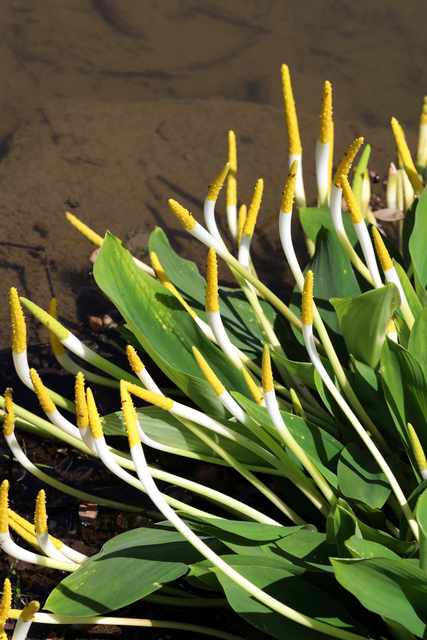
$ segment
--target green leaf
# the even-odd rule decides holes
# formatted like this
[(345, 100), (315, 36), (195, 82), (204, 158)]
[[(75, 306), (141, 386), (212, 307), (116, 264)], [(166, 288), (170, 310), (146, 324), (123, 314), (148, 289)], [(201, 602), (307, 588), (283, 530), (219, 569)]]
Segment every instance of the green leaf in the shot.
[[(363, 449), (353, 443), (349, 443), (343, 450), (340, 455), (337, 472), (339, 487), (345, 497), (359, 500), (369, 505), (374, 508), (379, 508), (383, 506), (391, 492), (391, 488), (386, 477), (371, 454), (367, 449)], [(388, 455), (387, 460), (389, 466), (393, 460), (394, 471), (397, 472), (397, 457)]]
[(420, 561), (420, 568), (426, 571), (427, 569), (427, 490), (424, 490), (417, 502), (415, 514), (419, 527), (419, 531), (420, 537), (419, 541)]
[[(300, 208), (299, 212), (301, 223), (305, 231), (311, 240), (316, 244), (316, 239), (319, 232), (323, 226), (327, 229), (336, 234), (332, 220), (330, 209), (314, 208)], [(357, 234), (352, 223), (349, 215), (344, 212), (343, 215), (343, 224), (349, 240), (354, 247), (358, 242)]]
[(399, 263), (395, 261), (394, 265), (401, 284), (406, 297), (410, 308), (415, 318), (416, 318), (423, 308), (411, 283), (403, 267)]
[(333, 571), (329, 561), (329, 556), (337, 554), (337, 548), (335, 544), (327, 543), (325, 534), (316, 531), (305, 529), (301, 530), (279, 540), (261, 544), (260, 546), (267, 556), (274, 558), (278, 558), (287, 560), (309, 571), (331, 572)]
[[(356, 627), (350, 615), (343, 606), (326, 592), (312, 585), (304, 579), (286, 572), (281, 566), (275, 567), (268, 558), (236, 556), (225, 557), (224, 559), (245, 578), (292, 609), (330, 625), (351, 631), (356, 631)], [(248, 622), (265, 633), (279, 639), (297, 638), (301, 640), (318, 640), (330, 638), (330, 636), (301, 625), (286, 617), (274, 612), (251, 596), (233, 581), (217, 569), (213, 568), (224, 589), (227, 598), (232, 608)]]
[[(173, 447), (182, 451), (196, 454), (213, 463), (222, 463), (222, 458), (169, 412), (156, 407), (150, 407), (137, 408), (137, 412), (141, 426), (145, 434), (156, 442)], [(264, 467), (268, 466), (265, 461), (249, 450), (237, 443), (220, 435), (214, 434), (215, 441), (223, 447), (240, 462), (246, 465), (252, 465)], [(108, 435), (122, 435), (127, 437), (124, 422), (123, 414), (121, 411), (102, 417), (103, 431)], [(215, 418), (221, 423), (246, 436), (248, 432), (244, 426), (237, 422), (229, 423), (219, 418)], [(199, 426), (201, 430), (212, 437), (212, 433), (209, 429)]]
[(424, 308), (419, 314), (414, 323), (411, 333), (408, 345), (408, 351), (415, 356), (423, 371), (425, 376), (427, 377), (427, 308)]
[(384, 344), (381, 355), (381, 372), (385, 396), (403, 444), (412, 462), (418, 478), (419, 472), (414, 460), (412, 449), (407, 430), (408, 421), (415, 427), (423, 449), (427, 452), (427, 385), (426, 378), (420, 365), (411, 353), (391, 340), (387, 340)]
[(367, 169), (371, 151), (371, 146), (368, 142), (364, 148), (362, 152), (354, 173), (352, 183), (352, 189), (357, 201), (361, 210), (362, 208), (362, 194), (363, 184), (365, 173)]
[(64, 579), (53, 591), (46, 602), (46, 609), (62, 615), (74, 617), (97, 615), (123, 607), (157, 590), (165, 583), (172, 581), (185, 574), (188, 569), (187, 565), (196, 561), (201, 556), (180, 533), (155, 526), (151, 528), (141, 528), (123, 533), (107, 542), (98, 554), (91, 557), (75, 572)]
[(376, 542), (364, 539), (358, 536), (354, 535), (347, 540), (345, 544), (353, 558), (365, 558), (382, 557), (400, 560), (399, 556), (387, 547)]
[(426, 250), (427, 242), (427, 192), (425, 188), (419, 199), (415, 214), (415, 220), (414, 227), (409, 240), (409, 250), (412, 262), (422, 288), (425, 288), (427, 284), (427, 254)]
[(240, 372), (219, 349), (208, 340), (179, 301), (160, 284), (137, 267), (128, 252), (119, 240), (107, 232), (106, 237), (97, 257), (94, 267), (94, 277), (101, 289), (114, 303), (143, 347), (165, 374), (200, 407), (210, 414), (225, 416), (226, 412), (201, 373), (192, 353), (193, 344), (199, 349), (228, 390), (238, 390), (246, 396), (248, 391)]
[(414, 634), (420, 637), (425, 637), (427, 629), (427, 573), (402, 561), (389, 558), (381, 558), (348, 560), (335, 558), (331, 558), (337, 580), (357, 598), (366, 609), (400, 623)]
[(357, 359), (373, 368), (378, 367), (382, 346), (386, 337), (388, 326), (394, 312), (400, 305), (400, 296), (396, 285), (389, 284), (384, 287), (366, 292), (354, 298), (333, 298), (331, 302), (337, 313), (343, 336), (349, 352)]

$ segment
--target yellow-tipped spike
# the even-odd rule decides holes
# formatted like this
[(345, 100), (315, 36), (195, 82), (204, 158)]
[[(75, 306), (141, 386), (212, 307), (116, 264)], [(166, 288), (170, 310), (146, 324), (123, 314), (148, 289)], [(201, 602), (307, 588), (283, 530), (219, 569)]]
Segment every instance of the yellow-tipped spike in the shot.
[(10, 581), (7, 577), (4, 581), (2, 597), (0, 603), (0, 626), (4, 627), (5, 624), (8, 617), (9, 611), (11, 607), (12, 601), (12, 590)]
[(282, 79), (282, 84), (286, 121), (288, 136), (288, 148), (289, 154), (301, 154), (302, 150), (296, 112), (291, 83), (289, 69), (287, 65), (283, 64), (281, 69)]
[(420, 471), (421, 472), (427, 470), (427, 461), (421, 444), (414, 428), (409, 422), (407, 425), (410, 439), (412, 447), (414, 454), (415, 460)]
[(377, 254), (384, 272), (393, 268), (393, 264), (388, 251), (382, 238), (380, 233), (374, 225), (372, 228), (372, 233)]
[(10, 298), (9, 296), (10, 304), (11, 319), (12, 331), (12, 350), (15, 354), (19, 354), (25, 351), (26, 347), (26, 326), (24, 316), (21, 305), (19, 301), (17, 289), (13, 287), (10, 290)]
[(304, 419), (306, 419), (306, 416), (300, 400), (297, 395), (293, 388), (290, 388), (290, 393), (293, 406), (296, 414), (303, 418)]
[(229, 170), (227, 178), (227, 185), (226, 206), (237, 206), (237, 186), (236, 181), (237, 165), (237, 161), (236, 140), (234, 132), (230, 129), (228, 138), (229, 150), (229, 155), (228, 159), (229, 165)]
[(413, 162), (405, 137), (403, 130), (399, 122), (393, 116), (391, 123), (397, 147), (402, 159), (402, 162), (410, 182), (415, 192), (418, 196), (422, 193), (424, 186), (419, 177)]
[(212, 184), (210, 185), (207, 196), (207, 199), (211, 201), (216, 201), (225, 179), (229, 171), (231, 163), (227, 162), (216, 177)]
[(268, 346), (264, 345), (263, 349), (262, 362), (262, 385), (264, 393), (270, 392), (274, 390), (274, 384), (271, 363), (270, 352)]
[(141, 441), (138, 434), (136, 419), (136, 413), (128, 388), (129, 384), (127, 384), (122, 380), (120, 383), (120, 391), (123, 415), (128, 437), (130, 450), (136, 445), (140, 445)]
[(4, 479), (0, 486), (0, 534), (8, 533), (8, 497), (9, 483), (7, 479)]
[(134, 384), (129, 382), (125, 382), (126, 389), (132, 394), (158, 407), (168, 411), (172, 409), (174, 404), (172, 399), (166, 397), (142, 388)]
[(57, 336), (60, 341), (67, 339), (69, 336), (69, 331), (49, 314), (31, 301), (23, 297), (20, 297), (20, 300), (27, 308), (48, 330), (53, 332)]
[(86, 398), (88, 414), (88, 419), (92, 434), (94, 439), (98, 439), (103, 438), (103, 431), (101, 421), (99, 415), (91, 389), (87, 387), (86, 394)]
[(420, 124), (427, 124), (427, 96), (424, 96), (423, 101), (422, 108), (420, 116)]
[(251, 237), (253, 235), (258, 214), (260, 208), (263, 190), (263, 179), (258, 179), (254, 190), (254, 194), (248, 211), (244, 227), (243, 232), (247, 237)]
[(217, 396), (221, 396), (224, 392), (225, 388), (210, 366), (195, 346), (192, 347), (193, 354), (204, 376)]
[(325, 81), (324, 85), (322, 105), (321, 109), (319, 126), (318, 139), (321, 143), (325, 144), (331, 142), (332, 134), (332, 89), (330, 81)]
[(26, 605), (22, 611), (20, 615), (20, 617), (23, 621), (24, 622), (30, 622), (34, 617), (36, 613), (40, 608), (40, 603), (37, 601), (32, 601)]
[(307, 325), (313, 325), (313, 272), (309, 269), (305, 277), (303, 290), (302, 297), (301, 316), (301, 320), (302, 324)]
[(13, 406), (12, 394), (12, 390), (9, 388), (7, 388), (4, 395), (4, 414), (3, 433), (5, 437), (11, 436), (13, 434), (15, 425), (15, 418)]
[(295, 190), (296, 177), (298, 166), (297, 159), (292, 164), (287, 178), (284, 190), (282, 196), (281, 211), (286, 214), (290, 213), (292, 212)]
[(218, 272), (216, 254), (214, 247), (210, 247), (208, 254), (206, 288), (205, 298), (206, 310), (209, 312), (219, 312), (218, 291)]
[(37, 541), (35, 534), (35, 532), (31, 533), (26, 529), (21, 526), (17, 521), (9, 517), (8, 520), (9, 527), (14, 531), (24, 540), (29, 544), (34, 547), (37, 552), (42, 553), (42, 551)]
[(8, 513), (9, 521), (13, 521), (30, 534), (34, 537), (35, 535), (35, 528), (33, 524), (29, 522), (14, 511), (10, 508), (8, 508)]
[(30, 372), (30, 377), (36, 393), (40, 404), (44, 412), (48, 414), (56, 411), (56, 407), (55, 405), (49, 396), (43, 383), (42, 382), (40, 377), (35, 369), (31, 367)]
[(362, 145), (364, 141), (364, 137), (360, 137), (353, 141), (345, 153), (337, 168), (333, 181), (333, 183), (337, 188), (341, 188), (341, 180), (343, 175), (347, 176), (353, 161), (358, 151)]
[(172, 211), (181, 223), (184, 228), (189, 231), (193, 230), (196, 226), (196, 221), (190, 212), (181, 205), (176, 201), (170, 198), (168, 202)]
[(346, 175), (342, 174), (341, 181), (341, 186), (343, 190), (343, 194), (347, 205), (347, 209), (353, 223), (354, 224), (360, 223), (363, 219), (361, 211), (353, 192), (349, 183)]
[(237, 244), (239, 248), (243, 232), (244, 227), (246, 222), (247, 214), (247, 209), (246, 205), (242, 204), (239, 210), (238, 217), (238, 240)]
[(193, 318), (193, 319), (197, 318), (197, 314), (194, 311), (182, 297), (176, 288), (167, 276), (155, 252), (150, 252), (150, 260), (158, 278), (163, 286), (169, 290), (177, 298), (190, 314)]
[(35, 529), (36, 535), (41, 535), (47, 531), (48, 527), (47, 523), (46, 502), (46, 497), (45, 492), (42, 488), (38, 493), (36, 500), (35, 513), (34, 524), (35, 522)]
[(75, 393), (76, 415), (76, 420), (78, 428), (81, 429), (87, 428), (89, 425), (89, 421), (87, 404), (86, 399), (84, 381), (84, 377), (82, 372), (78, 372), (75, 379)]
[(135, 374), (141, 373), (145, 367), (138, 355), (135, 349), (132, 345), (127, 345), (126, 352), (130, 366)]
[(68, 221), (84, 236), (93, 244), (98, 247), (101, 247), (104, 239), (99, 235), (82, 222), (75, 216), (68, 212), (65, 214)]
[[(55, 356), (60, 356), (64, 354), (65, 350), (62, 344), (58, 339), (55, 334), (50, 331), (49, 334), (50, 343)], [(52, 298), (50, 303), (49, 310), (49, 314), (56, 320), (58, 320), (57, 309), (57, 302), (55, 298)]]
[(241, 370), (242, 374), (254, 401), (259, 405), (262, 405), (264, 400), (263, 396), (258, 387), (255, 383), (252, 377), (245, 367), (242, 367)]

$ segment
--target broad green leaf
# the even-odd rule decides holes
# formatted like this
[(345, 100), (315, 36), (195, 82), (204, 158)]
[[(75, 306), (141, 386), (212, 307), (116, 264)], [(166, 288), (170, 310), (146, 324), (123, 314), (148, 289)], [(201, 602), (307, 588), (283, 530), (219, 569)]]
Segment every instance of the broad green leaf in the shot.
[(296, 375), (305, 385), (313, 389), (317, 389), (316, 388), (314, 377), (315, 370), (314, 365), (310, 362), (297, 362), (289, 360), (281, 355), (272, 350), (270, 352), (274, 360), (276, 360), (282, 364), (290, 371)]
[(415, 214), (419, 201), (417, 197), (407, 211), (403, 220), (402, 242), (403, 254), (408, 264), (411, 261), (409, 247), (409, 243), (414, 226), (415, 222)]
[[(316, 239), (319, 232), (323, 227), (335, 233), (334, 225), (332, 221), (330, 209), (314, 208), (300, 208), (299, 212), (301, 223), (305, 231), (311, 240), (316, 244)], [(358, 243), (358, 239), (357, 234), (352, 223), (349, 215), (345, 212), (343, 212), (343, 223), (348, 237), (353, 247)]]
[[(340, 243), (335, 231), (331, 231), (322, 226), (316, 237), (316, 247), (314, 255), (306, 267), (314, 272), (314, 292), (315, 302), (323, 321), (327, 327), (335, 349), (342, 361), (346, 361), (348, 356), (345, 344), (341, 335), (341, 328), (335, 311), (329, 300), (338, 294), (344, 296), (354, 297), (360, 294), (360, 289), (354, 274), (351, 263)], [(300, 311), (301, 294), (297, 285), (292, 295), (290, 307), (297, 315)]]
[(365, 558), (382, 557), (400, 560), (400, 557), (395, 553), (385, 546), (373, 541), (367, 540), (355, 535), (349, 538), (346, 542), (346, 546), (353, 558)]
[(419, 533), (420, 537), (419, 541), (420, 561), (420, 566), (425, 572), (427, 569), (427, 490), (424, 490), (417, 502), (415, 513), (419, 528)]
[(349, 352), (358, 360), (374, 368), (378, 366), (382, 347), (387, 333), (388, 326), (394, 312), (400, 305), (400, 297), (397, 287), (393, 284), (389, 284), (384, 287), (366, 292), (354, 298), (333, 298), (331, 302), (337, 313), (343, 336)]
[(99, 553), (91, 557), (75, 572), (64, 579), (53, 591), (46, 602), (46, 608), (50, 611), (73, 617), (88, 616), (105, 613), (127, 605), (157, 590), (165, 583), (172, 581), (185, 574), (188, 569), (187, 565), (196, 561), (201, 556), (180, 533), (156, 526), (149, 528), (140, 528), (126, 532), (110, 540), (104, 545)]
[(401, 284), (406, 297), (410, 308), (415, 318), (416, 318), (423, 308), (411, 283), (407, 275), (405, 270), (399, 263), (395, 261), (394, 265)]
[(346, 541), (355, 534), (361, 537), (360, 530), (357, 519), (344, 500), (338, 498), (338, 501), (328, 515), (326, 531), (327, 535), (327, 541), (330, 543), (335, 542), (338, 552), (341, 557), (352, 557), (346, 546)]
[(377, 371), (352, 357), (353, 368), (354, 372), (354, 389), (357, 397), (362, 399), (364, 409), (382, 434), (390, 444), (397, 446), (401, 446), (401, 440), (398, 432), (395, 426), (386, 401), (383, 390), (381, 374)]
[[(374, 508), (379, 508), (383, 506), (391, 492), (391, 488), (386, 477), (369, 451), (353, 443), (349, 443), (343, 450), (340, 455), (337, 472), (339, 487), (345, 497), (355, 499), (365, 503)], [(397, 459), (393, 456), (388, 456), (387, 461), (389, 465), (393, 462), (394, 471), (397, 472)]]
[[(187, 428), (169, 412), (156, 407), (147, 407), (137, 408), (137, 412), (141, 426), (145, 434), (161, 445), (167, 445), (185, 452), (190, 452), (202, 457), (206, 461), (222, 464), (222, 458)], [(221, 435), (213, 434), (208, 428), (200, 427), (206, 434), (214, 437), (215, 441), (223, 447), (234, 457), (243, 464), (268, 467), (265, 461), (246, 448)], [(102, 422), (104, 432), (108, 435), (122, 435), (127, 437), (122, 412), (117, 412), (103, 417)], [(217, 417), (217, 420), (243, 435), (247, 436), (247, 429), (239, 423), (229, 423)]]
[(350, 560), (331, 558), (337, 580), (357, 598), (366, 609), (395, 621), (401, 624), (418, 637), (426, 637), (427, 627), (427, 573), (402, 561), (389, 558), (355, 559)]
[(419, 479), (419, 473), (414, 461), (412, 449), (407, 431), (407, 422), (411, 423), (414, 427), (425, 451), (427, 451), (427, 385), (426, 378), (420, 365), (412, 354), (399, 345), (388, 339), (384, 344), (381, 355), (381, 372), (385, 396), (400, 436), (408, 454), (414, 465), (415, 472)]
[(426, 250), (427, 244), (427, 191), (425, 188), (419, 199), (415, 214), (415, 220), (414, 227), (409, 240), (409, 250), (412, 262), (422, 288), (425, 288), (427, 284), (427, 254)]
[[(223, 558), (245, 578), (292, 609), (329, 625), (356, 632), (356, 627), (350, 615), (343, 606), (326, 592), (314, 586), (302, 578), (286, 572), (280, 565), (276, 567), (272, 566), (268, 559), (239, 556), (225, 557)], [(248, 622), (265, 633), (279, 639), (297, 638), (301, 640), (317, 640), (329, 638), (330, 636), (301, 625), (273, 611), (251, 596), (233, 581), (220, 571), (214, 568), (216, 574), (224, 589), (227, 598), (232, 608)]]
[(352, 183), (352, 189), (361, 210), (362, 208), (362, 194), (363, 184), (365, 173), (367, 169), (370, 155), (371, 151), (371, 145), (367, 143), (362, 152), (354, 173)]
[(94, 276), (97, 283), (105, 294), (112, 300), (145, 350), (168, 377), (197, 404), (207, 412), (216, 415), (225, 415), (225, 411), (201, 373), (192, 353), (193, 344), (199, 349), (228, 390), (238, 390), (246, 396), (248, 391), (240, 372), (217, 347), (208, 340), (179, 301), (160, 284), (137, 267), (128, 252), (119, 240), (107, 232), (106, 237), (97, 257), (94, 267)]
[[(212, 531), (218, 530), (212, 534), (214, 537), (221, 538), (221, 532), (227, 532), (232, 534), (249, 540), (262, 541), (276, 540), (285, 537), (293, 533), (308, 525), (283, 526), (279, 526), (255, 522), (244, 522), (237, 520), (233, 520), (213, 518), (198, 516), (195, 519), (192, 515), (190, 519), (209, 524)], [(193, 523), (193, 528), (198, 529), (198, 525)]]
[(335, 544), (327, 543), (325, 534), (315, 531), (304, 529), (278, 540), (259, 545), (268, 557), (278, 558), (287, 560), (309, 571), (333, 572), (329, 560), (329, 556), (337, 554), (337, 549)]
[(408, 351), (414, 355), (421, 367), (426, 377), (427, 377), (427, 308), (424, 308), (416, 319), (412, 329), (408, 345)]

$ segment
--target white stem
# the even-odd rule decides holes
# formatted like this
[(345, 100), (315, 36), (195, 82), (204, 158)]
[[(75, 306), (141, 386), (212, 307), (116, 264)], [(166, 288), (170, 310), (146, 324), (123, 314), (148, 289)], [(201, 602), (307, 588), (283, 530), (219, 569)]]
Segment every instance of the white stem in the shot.
[(11, 538), (9, 532), (5, 533), (0, 533), (0, 546), (5, 553), (19, 560), (33, 564), (57, 569), (65, 571), (72, 572), (78, 569), (80, 565), (75, 563), (60, 561), (56, 559), (49, 558), (23, 548), (16, 544)]
[[(36, 538), (39, 545), (45, 555), (49, 557), (60, 561), (65, 562), (69, 560), (62, 552), (57, 549), (50, 538), (47, 530), (40, 534), (36, 534)], [(80, 564), (77, 565), (80, 566)]]
[(289, 154), (289, 169), (296, 159), (298, 164), (298, 169), (296, 177), (295, 192), (295, 202), (298, 207), (306, 207), (306, 199), (303, 181), (302, 162), (302, 154)]
[(83, 368), (71, 359), (68, 354), (64, 353), (58, 355), (54, 354), (59, 364), (66, 370), (75, 375), (80, 372), (84, 374), (85, 380), (91, 382), (103, 385), (104, 386), (114, 388), (119, 388), (120, 384), (118, 380), (113, 380), (100, 375), (94, 373)]
[(237, 242), (238, 231), (237, 214), (237, 205), (227, 205), (226, 208), (227, 221), (231, 237)]
[(225, 247), (224, 242), (220, 234), (216, 223), (215, 214), (215, 209), (216, 201), (206, 198), (204, 204), (204, 217), (207, 228), (209, 232), (217, 241), (219, 243)]
[(207, 317), (209, 325), (210, 326), (218, 344), (223, 352), (238, 369), (240, 370), (243, 364), (238, 355), (235, 347), (228, 336), (224, 327), (221, 316), (219, 311), (207, 311)]
[(357, 223), (353, 223), (362, 249), (367, 266), (372, 278), (375, 288), (381, 288), (383, 285), (376, 260), (373, 244), (364, 220), (363, 219)]
[(329, 176), (329, 158), (330, 142), (323, 143), (317, 139), (316, 146), (316, 172), (319, 207), (328, 207)]

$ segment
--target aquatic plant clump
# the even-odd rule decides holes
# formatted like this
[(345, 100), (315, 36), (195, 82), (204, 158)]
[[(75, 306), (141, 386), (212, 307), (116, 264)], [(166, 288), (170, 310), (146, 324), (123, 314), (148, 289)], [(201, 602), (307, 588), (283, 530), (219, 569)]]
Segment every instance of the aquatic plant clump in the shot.
[[(234, 132), (229, 133), (229, 158), (206, 193), (203, 226), (180, 202), (169, 200), (170, 208), (188, 232), (206, 246), (208, 276), (204, 280), (194, 263), (175, 254), (161, 228), (154, 229), (149, 242), (151, 267), (133, 258), (121, 242), (107, 231), (104, 240), (69, 213), (66, 218), (100, 249), (94, 265), (94, 279), (125, 320), (118, 329), (127, 343), (128, 369), (123, 369), (91, 350), (59, 322), (54, 300), (48, 312), (10, 290), (14, 365), (22, 382), (36, 393), (45, 416), (44, 420), (13, 403), (11, 388), (1, 398), (4, 437), (18, 463), (45, 483), (78, 498), (113, 509), (142, 512), (155, 509), (157, 524), (128, 531), (109, 540), (97, 554), (88, 558), (49, 534), (45, 491), (37, 496), (34, 526), (8, 507), (8, 480), (0, 486), (0, 546), (10, 557), (68, 572), (43, 605), (31, 601), (23, 610), (11, 609), (12, 585), (5, 580), (0, 610), (2, 636), (7, 618), (17, 618), (13, 639), (26, 638), (32, 622), (113, 624), (177, 629), (232, 640), (239, 636), (186, 622), (125, 618), (113, 612), (141, 599), (182, 609), (228, 607), (258, 631), (256, 637), (278, 638), (405, 639), (426, 637), (427, 549), (427, 340), (427, 261), (427, 197), (423, 182), (427, 159), (426, 108), (422, 111), (417, 159), (413, 162), (400, 124), (392, 118), (398, 161), (389, 171), (386, 208), (375, 217), (370, 208), (369, 145), (365, 146), (354, 172), (352, 167), (364, 139), (354, 140), (333, 172), (332, 87), (325, 81), (316, 151), (318, 207), (307, 207), (302, 170), (302, 150), (288, 67), (281, 68), (290, 166), (278, 215), (280, 240), (296, 284), (288, 306), (259, 280), (250, 253), (263, 192), (263, 179), (257, 181), (251, 203), (237, 207), (237, 150)], [(15, 428), (50, 435), (103, 462), (111, 474), (148, 496), (139, 503), (119, 502), (85, 493), (53, 478), (29, 460), (15, 435)], [(74, 402), (49, 389), (28, 362), (23, 305), (48, 329), (53, 351), (61, 366), (76, 375)], [(147, 462), (146, 452), (152, 450), (233, 470), (257, 498), (252, 504), (205, 484), (161, 470)], [(291, 239), (295, 200), (311, 259), (303, 272)], [(107, 386), (121, 402), (121, 411), (100, 417), (92, 389), (93, 384)], [(231, 237), (225, 242), (216, 223), (217, 197), (227, 180), (225, 212)], [(237, 288), (223, 288), (218, 283), (217, 259), (224, 260), (237, 281)], [(184, 502), (160, 489), (164, 481), (182, 488), (198, 500)], [(395, 219), (397, 247), (388, 239), (377, 219)], [(122, 448), (111, 447), (110, 435), (124, 439)], [(165, 375), (176, 388), (176, 392), (162, 388)], [(188, 593), (173, 586), (179, 578), (188, 585)], [(68, 352), (91, 365), (83, 370)], [(157, 366), (148, 372), (145, 358)]]

